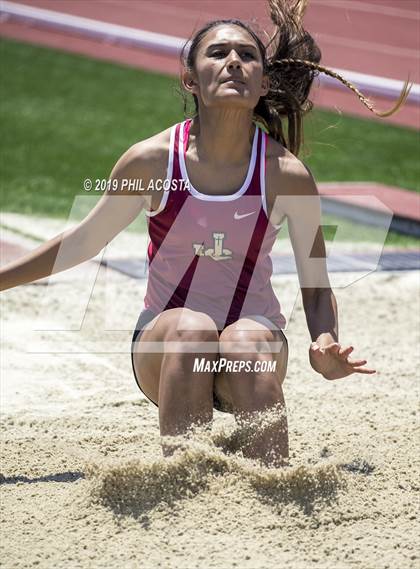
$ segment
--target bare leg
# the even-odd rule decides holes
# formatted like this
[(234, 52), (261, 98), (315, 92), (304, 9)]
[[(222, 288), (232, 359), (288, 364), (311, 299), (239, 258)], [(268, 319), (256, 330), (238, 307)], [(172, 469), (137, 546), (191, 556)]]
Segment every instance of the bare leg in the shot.
[[(220, 352), (228, 361), (247, 360), (252, 362), (251, 371), (231, 372), (223, 372), (216, 377), (216, 392), (229, 401), (233, 409), (235, 417), (243, 432), (243, 456), (259, 459), (267, 466), (281, 466), (287, 464), (289, 453), (287, 416), (282, 387), (287, 368), (288, 352), (287, 341), (280, 331), (267, 329), (263, 323), (252, 322), (254, 329), (250, 329), (250, 321), (244, 318), (225, 328), (221, 335)], [(257, 370), (255, 362), (276, 361), (275, 371), (265, 371)], [(271, 351), (274, 344), (277, 351)]]
[[(162, 360), (159, 388), (159, 409), (160, 431), (161, 436), (173, 436), (182, 435), (187, 436), (192, 427), (198, 427), (211, 428), (213, 416), (213, 391), (214, 375), (213, 371), (193, 372), (194, 359), (202, 357), (211, 362), (218, 359), (218, 353), (199, 352), (205, 347), (207, 342), (218, 342), (218, 331), (176, 331), (176, 341), (189, 344), (190, 348), (194, 346), (194, 352), (187, 352), (165, 353)], [(162, 443), (163, 456), (170, 456), (178, 446)]]
[(277, 467), (286, 465), (289, 454), (288, 431), (286, 409), (283, 394), (280, 386), (281, 393), (272, 404), (272, 398), (268, 395), (264, 404), (259, 408), (252, 409), (235, 408), (235, 417), (240, 425), (245, 430), (245, 434), (249, 432), (248, 439), (243, 446), (243, 455), (248, 458), (259, 459), (267, 466), (272, 466)]
[[(219, 335), (216, 325), (207, 314), (184, 308), (174, 308), (162, 312), (155, 320), (149, 328), (144, 331), (137, 341), (133, 356), (134, 366), (137, 378), (143, 391), (159, 408), (160, 433), (162, 437), (184, 435), (196, 424), (211, 430), (213, 411), (213, 394), (214, 372), (193, 372), (194, 357), (204, 357), (211, 362), (219, 357), (218, 348)], [(170, 341), (172, 348), (148, 352), (147, 343), (165, 344)], [(171, 444), (162, 442), (162, 450), (165, 457), (174, 452)]]

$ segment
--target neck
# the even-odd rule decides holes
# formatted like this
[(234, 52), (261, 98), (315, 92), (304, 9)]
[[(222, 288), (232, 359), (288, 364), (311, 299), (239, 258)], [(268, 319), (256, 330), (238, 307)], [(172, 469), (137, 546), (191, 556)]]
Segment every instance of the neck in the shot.
[(193, 143), (199, 158), (214, 165), (230, 163), (239, 165), (249, 160), (255, 129), (252, 122), (253, 115), (252, 111), (242, 109), (238, 110), (228, 109), (212, 109), (210, 113), (205, 109), (200, 109), (200, 115), (193, 120), (190, 129), (191, 140), (189, 146)]

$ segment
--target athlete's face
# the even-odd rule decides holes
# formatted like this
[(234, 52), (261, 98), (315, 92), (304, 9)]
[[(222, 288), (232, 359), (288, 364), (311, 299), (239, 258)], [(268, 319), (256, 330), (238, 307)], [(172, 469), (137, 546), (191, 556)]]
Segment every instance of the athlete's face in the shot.
[(254, 109), (261, 97), (267, 94), (269, 85), (268, 77), (263, 74), (263, 61), (257, 45), (252, 37), (241, 27), (234, 25), (221, 25), (209, 31), (201, 42), (196, 53), (195, 68), (193, 73), (186, 73), (184, 77), (184, 84), (188, 91), (197, 96), (201, 104), (210, 107), (226, 107)]

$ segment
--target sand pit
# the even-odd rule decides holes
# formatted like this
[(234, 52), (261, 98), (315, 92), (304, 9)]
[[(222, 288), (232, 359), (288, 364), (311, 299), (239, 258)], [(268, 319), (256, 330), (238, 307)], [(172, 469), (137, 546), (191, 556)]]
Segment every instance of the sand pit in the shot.
[[(417, 421), (420, 331), (419, 272), (374, 273), (336, 292), (339, 307), (340, 341), (355, 345), (354, 357), (364, 357), (379, 372), (372, 376), (357, 375), (329, 383), (310, 368), (307, 355), (310, 340), (300, 298), (286, 329), (290, 348), (289, 367), (284, 387), (289, 417), (291, 466), (285, 469), (266, 469), (241, 456), (234, 417), (215, 411), (212, 432), (200, 436), (168, 460), (161, 457), (157, 409), (140, 394), (131, 372), (130, 337), (143, 301), (144, 283), (113, 272), (106, 290), (99, 274), (81, 331), (74, 316), (83, 294), (83, 273), (67, 273), (51, 287), (32, 284), (2, 293), (2, 463), (1, 468), (2, 536), (0, 554), (3, 567), (78, 567), (194, 569), (347, 568), (418, 568), (418, 527), (415, 520), (418, 496)], [(107, 293), (113, 300), (110, 327), (117, 322), (122, 326), (104, 332), (101, 310)], [(291, 277), (276, 277), (274, 283), (280, 299), (290, 296)], [(50, 324), (50, 331), (34, 332), (35, 323)]]

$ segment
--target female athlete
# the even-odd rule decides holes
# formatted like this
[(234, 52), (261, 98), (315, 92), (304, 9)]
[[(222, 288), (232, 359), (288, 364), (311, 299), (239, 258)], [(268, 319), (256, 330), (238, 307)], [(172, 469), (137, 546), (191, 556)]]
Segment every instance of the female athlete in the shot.
[[(195, 99), (195, 116), (130, 147), (114, 165), (110, 178), (118, 181), (118, 191), (108, 191), (80, 224), (50, 240), (25, 257), (1, 269), (2, 291), (72, 267), (93, 257), (145, 209), (150, 239), (148, 251), (149, 274), (144, 304), (132, 340), (132, 366), (138, 386), (159, 409), (160, 435), (185, 434), (193, 424), (211, 426), (214, 408), (233, 414), (239, 422), (264, 410), (278, 409), (278, 422), (258, 433), (243, 454), (274, 466), (284, 464), (288, 456), (288, 436), (282, 385), (287, 371), (288, 345), (284, 331), (285, 319), (270, 283), (272, 267), (269, 255), (279, 229), (286, 219), (296, 262), (307, 324), (310, 335), (309, 360), (312, 368), (330, 381), (353, 374), (373, 374), (365, 359), (351, 359), (352, 347), (339, 344), (336, 300), (328, 281), (318, 190), (309, 169), (297, 158), (302, 138), (302, 116), (313, 108), (308, 96), (314, 77), (320, 71), (335, 77), (353, 90), (370, 110), (381, 116), (389, 116), (401, 106), (408, 94), (407, 83), (393, 109), (380, 114), (358, 90), (339, 75), (319, 65), (322, 53), (302, 24), (306, 1), (269, 0), (270, 15), (276, 30), (266, 47), (250, 27), (238, 20), (211, 21), (195, 34), (182, 51), (182, 88)], [(142, 191), (129, 191), (126, 181), (141, 180)], [(60, 247), (70, 252), (58, 267), (54, 266)], [(169, 181), (160, 192), (155, 180)], [(283, 120), (288, 119), (288, 136), (284, 135)], [(163, 444), (164, 456), (174, 452)]]

